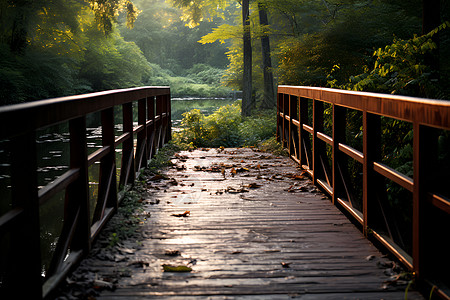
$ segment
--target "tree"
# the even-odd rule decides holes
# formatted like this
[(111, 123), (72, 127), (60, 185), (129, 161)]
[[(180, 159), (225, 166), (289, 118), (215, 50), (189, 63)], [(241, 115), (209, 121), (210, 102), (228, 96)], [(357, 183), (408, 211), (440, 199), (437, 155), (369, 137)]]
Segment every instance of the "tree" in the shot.
[[(77, 0), (53, 1), (29, 0), (11, 0), (0, 2), (0, 72), (0, 105), (69, 95), (111, 88), (121, 88), (141, 85), (144, 77), (148, 73), (149, 65), (134, 43), (124, 42), (113, 26), (108, 29), (95, 16), (96, 10), (104, 9), (99, 4), (112, 6), (110, 22), (115, 21), (120, 10), (127, 11), (132, 9), (130, 1), (107, 0), (90, 2)], [(98, 66), (97, 70), (86, 71), (93, 66)], [(133, 19), (128, 18), (130, 26)]]
[(273, 77), (271, 57), (269, 36), (267, 30), (269, 24), (268, 20), (267, 11), (263, 3), (262, 2), (258, 2), (259, 17), (262, 34), (261, 35), (261, 45), (263, 61), (264, 94), (261, 108), (267, 109), (272, 108), (276, 105), (275, 101), (274, 82)]
[(254, 105), (252, 94), (252, 49), (251, 42), (250, 21), (249, 16), (250, 18), (249, 0), (242, 0), (242, 6), (243, 32), (243, 81), (242, 112), (242, 116), (250, 116)]
[[(250, 0), (242, 0), (241, 7), (242, 5), (243, 45), (243, 70), (242, 87), (243, 91), (242, 108), (242, 116), (249, 116), (254, 106), (255, 106), (252, 94), (252, 50), (250, 24)], [(199, 22), (206, 16), (210, 17), (220, 15), (218, 8), (225, 9), (227, 5), (226, 1), (214, 0), (196, 0), (192, 1), (188, 0), (170, 0), (174, 5), (183, 9), (185, 13), (184, 19), (188, 24), (190, 26), (197, 26)]]

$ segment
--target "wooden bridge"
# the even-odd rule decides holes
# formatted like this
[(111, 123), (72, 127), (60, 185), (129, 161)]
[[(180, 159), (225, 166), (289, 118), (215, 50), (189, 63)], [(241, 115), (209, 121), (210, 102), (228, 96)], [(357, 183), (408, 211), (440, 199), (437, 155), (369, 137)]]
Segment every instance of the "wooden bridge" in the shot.
[[(151, 160), (157, 149), (170, 140), (170, 92), (168, 87), (151, 87), (105, 92), (36, 102), (0, 108), (0, 139), (8, 141), (11, 163), (11, 198), (0, 216), (1, 249), (0, 290), (2, 298), (54, 298), (54, 291), (80, 262), (82, 268), (75, 271), (90, 274), (108, 288), (98, 296), (105, 299), (160, 298), (198, 299), (202, 297), (268, 299), (296, 297), (303, 299), (403, 299), (409, 279), (428, 296), (446, 299), (449, 294), (449, 260), (447, 251), (450, 205), (447, 185), (433, 172), (439, 162), (438, 138), (442, 130), (450, 131), (450, 106), (449, 102), (317, 88), (280, 86), (278, 90), (278, 137), (293, 159), (279, 158), (249, 149), (207, 149), (178, 154), (174, 159), (175, 166), (160, 178), (146, 178), (147, 196), (143, 196), (145, 220), (139, 228), (140, 239), (135, 246), (126, 241), (114, 256), (100, 262), (93, 257), (83, 260), (93, 248), (98, 247), (94, 242), (140, 171)], [(35, 130), (68, 121), (70, 132), (70, 167), (62, 176), (38, 190)], [(410, 123), (413, 130), (413, 178), (409, 177), (385, 164), (381, 155), (383, 118), (391, 118)], [(40, 244), (40, 207), (60, 192), (65, 192), (64, 222), (49, 265), (43, 271)], [(407, 190), (411, 197), (410, 227), (407, 232), (399, 232), (395, 212), (386, 193), (386, 179)], [(101, 111), (102, 147), (89, 155), (86, 148), (86, 115)], [(361, 118), (362, 150), (350, 141), (346, 120), (355, 115)], [(89, 198), (89, 169), (96, 161), (100, 164), (98, 195), (96, 199)], [(393, 256), (410, 275), (405, 276), (370, 243), (368, 239)], [(348, 170), (352, 163), (360, 167), (361, 192), (352, 189), (356, 181)], [(118, 133), (115, 127), (114, 107), (121, 107), (123, 130)], [(408, 299), (422, 299), (421, 295), (408, 288)], [(115, 281), (108, 281), (108, 275), (121, 273)], [(401, 241), (402, 235), (411, 236), (410, 244)]]

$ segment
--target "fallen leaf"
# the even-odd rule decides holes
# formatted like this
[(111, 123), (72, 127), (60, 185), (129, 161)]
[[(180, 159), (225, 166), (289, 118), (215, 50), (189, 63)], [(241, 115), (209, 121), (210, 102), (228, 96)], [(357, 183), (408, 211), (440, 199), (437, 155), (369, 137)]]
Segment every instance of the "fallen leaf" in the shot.
[(165, 177), (159, 174), (158, 174), (154, 176), (149, 179), (149, 181), (155, 181), (159, 180), (166, 179)]
[(128, 265), (143, 267), (145, 266), (149, 266), (149, 263), (141, 260), (137, 261), (134, 261), (129, 263)]
[(233, 187), (227, 187), (226, 192), (229, 193), (233, 194), (240, 193), (248, 192), (249, 191), (243, 188), (239, 188), (237, 189)]
[(134, 254), (136, 251), (136, 249), (127, 248), (121, 247), (117, 247), (117, 251), (118, 250), (123, 254)]
[(184, 213), (178, 214), (173, 214), (170, 216), (181, 217), (188, 217), (190, 215), (190, 211), (185, 211)]
[(250, 184), (243, 186), (245, 187), (254, 189), (257, 188), (261, 187), (263, 186), (257, 183), (250, 183)]
[(192, 268), (183, 265), (173, 266), (175, 265), (170, 265), (162, 264), (164, 272), (191, 272), (192, 270)]
[(97, 279), (93, 281), (93, 285), (94, 289), (102, 289), (104, 288), (113, 289), (114, 286), (113, 285), (111, 282), (109, 282), (102, 280)]
[(166, 250), (164, 254), (167, 256), (176, 256), (180, 255), (180, 251), (178, 250)]

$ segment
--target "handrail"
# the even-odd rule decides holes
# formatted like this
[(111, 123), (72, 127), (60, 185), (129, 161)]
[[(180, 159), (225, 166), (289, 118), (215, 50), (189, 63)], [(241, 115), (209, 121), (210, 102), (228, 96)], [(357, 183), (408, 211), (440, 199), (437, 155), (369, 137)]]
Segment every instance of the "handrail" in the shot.
[[(123, 194), (117, 194), (116, 168), (116, 147), (122, 145), (122, 160), (119, 186), (125, 188), (133, 183), (141, 168), (145, 167), (159, 148), (171, 139), (171, 111), (169, 87), (139, 87), (51, 99), (0, 107), (0, 140), (7, 140), (11, 150), (11, 209), (0, 216), (0, 240), (7, 241), (7, 245), (2, 244), (2, 253), (6, 252), (8, 263), (0, 269), (0, 298), (7, 294), (19, 299), (39, 299), (47, 297), (67, 275), (71, 270), (89, 251), (93, 241), (101, 229), (115, 212)], [(70, 135), (70, 163), (69, 170), (47, 185), (39, 190), (37, 186), (36, 131), (63, 122), (68, 122)], [(65, 191), (64, 221), (54, 254), (44, 280), (41, 276), (41, 262), (39, 212), (39, 206), (60, 191)], [(86, 137), (86, 115), (95, 112), (101, 112), (102, 140), (102, 147), (88, 156)], [(95, 163), (100, 163), (100, 175), (98, 187), (98, 197), (93, 215), (90, 210), (88, 167)], [(114, 106), (121, 106), (123, 115), (123, 134), (115, 138), (114, 127)], [(133, 102), (137, 102), (137, 112), (138, 126), (133, 126)], [(133, 143), (136, 136), (137, 144)]]
[[(443, 291), (449, 287), (436, 284), (446, 276), (437, 266), (448, 271), (449, 263), (448, 254), (444, 251), (446, 240), (444, 236), (450, 224), (450, 199), (438, 194), (433, 183), (433, 167), (437, 162), (437, 130), (450, 131), (450, 101), (425, 99), (393, 95), (350, 91), (316, 87), (288, 86), (279, 86), (277, 101), (277, 138), (288, 151), (290, 156), (294, 160), (311, 175), (314, 183), (330, 195), (332, 202), (346, 212), (349, 218), (361, 225), (363, 233), (368, 237), (373, 238), (399, 259), (414, 275), (417, 282), (422, 286), (428, 287), (433, 286), (433, 293), (446, 299), (450, 296)], [(381, 162), (381, 117), (386, 117), (411, 123), (413, 130), (413, 179), (389, 167)], [(408, 253), (397, 244), (391, 233), (391, 221), (386, 211), (389, 210), (386, 193), (385, 180), (391, 180), (411, 193), (412, 213), (412, 253)], [(350, 146), (346, 140), (346, 122), (347, 111), (358, 111), (362, 116), (362, 152)], [(352, 187), (346, 170), (349, 159), (362, 166), (362, 207), (353, 206)], [(324, 128), (324, 103), (332, 107), (332, 136), (326, 134)]]

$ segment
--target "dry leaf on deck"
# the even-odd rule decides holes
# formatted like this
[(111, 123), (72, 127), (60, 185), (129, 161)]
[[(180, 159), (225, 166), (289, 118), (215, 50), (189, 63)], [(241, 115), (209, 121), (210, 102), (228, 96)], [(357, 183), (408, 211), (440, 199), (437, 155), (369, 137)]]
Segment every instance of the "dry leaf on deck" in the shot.
[(188, 217), (190, 215), (190, 211), (185, 211), (184, 213), (178, 214), (173, 214), (170, 216), (181, 217)]

